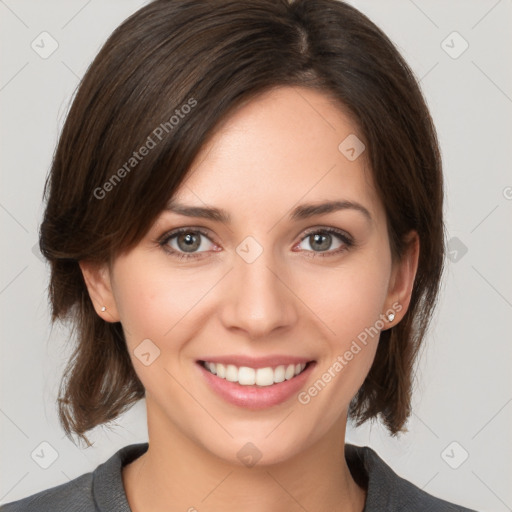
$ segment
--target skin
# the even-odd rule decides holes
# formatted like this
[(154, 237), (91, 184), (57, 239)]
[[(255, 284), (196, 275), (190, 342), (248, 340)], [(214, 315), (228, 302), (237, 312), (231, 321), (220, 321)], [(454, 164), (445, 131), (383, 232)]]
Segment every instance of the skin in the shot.
[[(304, 390), (318, 380), (364, 329), (374, 325), (388, 309), (396, 311), (394, 322), (385, 321), (384, 330), (399, 322), (408, 308), (418, 260), (419, 242), (416, 232), (411, 232), (409, 250), (400, 262), (392, 263), (384, 209), (374, 188), (365, 153), (350, 162), (337, 147), (350, 134), (359, 134), (355, 124), (325, 94), (303, 88), (280, 87), (257, 97), (232, 113), (203, 149), (174, 198), (187, 205), (212, 206), (227, 210), (232, 218), (230, 224), (207, 219), (186, 217), (173, 212), (163, 212), (141, 242), (133, 249), (117, 257), (110, 266), (97, 267), (82, 261), (81, 266), (91, 297), (99, 315), (107, 322), (121, 321), (133, 365), (146, 390), (149, 442), (148, 452), (123, 468), (123, 480), (130, 506), (134, 512), (243, 510), (248, 511), (363, 511), (366, 492), (354, 482), (343, 454), (348, 405), (370, 370), (379, 338), (375, 335), (333, 379), (306, 406), (298, 402), (296, 395), (280, 405), (256, 411), (227, 403), (198, 378), (197, 360), (209, 355), (244, 354), (258, 357), (273, 354), (299, 355), (317, 361)], [(167, 252), (156, 240), (177, 227), (204, 228), (210, 237), (199, 235), (198, 259), (181, 260)], [(296, 221), (289, 220), (288, 213), (299, 204), (320, 202), (328, 200), (348, 200), (360, 203), (369, 210), (372, 220), (350, 208)], [(354, 238), (355, 245), (335, 254), (345, 243), (334, 234), (326, 250), (305, 233), (306, 229), (339, 228)], [(159, 357), (146, 367), (133, 353), (143, 339), (150, 339), (160, 350)], [(247, 236), (252, 236), (264, 251), (250, 264), (235, 251)], [(254, 467), (245, 467), (236, 454), (248, 442), (254, 443), (262, 457)], [(186, 254), (186, 245), (175, 238), (166, 245)], [(398, 301), (402, 309), (392, 309)]]

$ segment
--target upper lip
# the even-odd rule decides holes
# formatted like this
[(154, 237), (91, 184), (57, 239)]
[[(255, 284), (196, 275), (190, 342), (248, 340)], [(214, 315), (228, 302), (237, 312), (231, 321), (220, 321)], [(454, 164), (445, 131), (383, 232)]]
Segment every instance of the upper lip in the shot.
[(218, 356), (206, 357), (199, 360), (199, 362), (203, 362), (220, 363), (225, 365), (230, 364), (239, 367), (248, 367), (256, 369), (258, 368), (285, 366), (292, 364), (301, 364), (313, 361), (312, 359), (303, 357), (282, 355), (271, 355), (263, 357), (256, 357), (240, 355), (226, 355), (222, 356)]

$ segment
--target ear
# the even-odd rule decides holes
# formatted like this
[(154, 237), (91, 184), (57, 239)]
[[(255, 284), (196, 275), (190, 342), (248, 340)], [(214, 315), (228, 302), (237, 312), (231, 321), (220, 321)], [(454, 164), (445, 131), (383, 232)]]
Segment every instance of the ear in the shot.
[(407, 311), (410, 303), (413, 287), (418, 265), (420, 246), (420, 240), (417, 232), (413, 230), (408, 233), (406, 239), (406, 249), (400, 261), (395, 262), (392, 271), (386, 303), (387, 308), (396, 314), (391, 326), (397, 324), (403, 317)]
[[(83, 261), (80, 261), (79, 263), (88, 291), (89, 295), (97, 313), (102, 319), (108, 322), (116, 322), (120, 321), (112, 288), (110, 275), (110, 271), (107, 264), (101, 264)], [(101, 310), (105, 307), (105, 311)]]

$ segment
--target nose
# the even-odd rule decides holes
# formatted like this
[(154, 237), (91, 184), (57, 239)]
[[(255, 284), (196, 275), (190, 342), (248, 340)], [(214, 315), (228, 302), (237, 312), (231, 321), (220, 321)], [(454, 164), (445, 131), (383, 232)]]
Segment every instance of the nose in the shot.
[(249, 339), (264, 339), (273, 335), (277, 332), (281, 333), (295, 325), (299, 316), (297, 308), (300, 301), (287, 281), (290, 281), (290, 273), (275, 261), (270, 250), (264, 250), (254, 261), (250, 262), (242, 257), (236, 256), (233, 270), (229, 274), (229, 280), (225, 284), (227, 290), (225, 302), (221, 306), (221, 319), (226, 329), (242, 331)]

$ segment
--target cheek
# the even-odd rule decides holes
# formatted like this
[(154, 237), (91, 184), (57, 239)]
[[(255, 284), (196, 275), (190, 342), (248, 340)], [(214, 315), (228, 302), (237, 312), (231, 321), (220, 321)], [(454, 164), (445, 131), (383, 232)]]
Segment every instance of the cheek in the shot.
[(207, 292), (208, 288), (199, 272), (194, 275), (185, 273), (171, 272), (165, 262), (151, 261), (142, 254), (132, 253), (129, 258), (116, 260), (114, 294), (129, 353), (135, 370), (149, 395), (159, 396), (161, 401), (165, 404), (166, 397), (173, 396), (176, 404), (180, 403), (180, 407), (186, 406), (178, 401), (182, 395), (179, 387), (164, 369), (168, 369), (173, 375), (180, 364), (179, 359), (183, 348), (195, 333), (190, 321), (201, 297)]
[[(379, 341), (380, 332), (385, 326), (383, 316), (389, 277), (390, 259), (369, 257), (352, 260), (330, 272), (308, 277), (307, 282), (311, 292), (308, 296), (308, 305), (312, 311), (318, 312), (321, 323), (327, 327), (322, 329), (325, 334), (322, 350), (323, 355), (318, 368), (319, 381), (315, 389), (307, 390), (305, 400), (322, 395), (324, 398), (314, 399), (319, 407), (322, 401), (325, 407), (332, 398), (338, 406), (328, 408), (333, 417), (348, 404), (363, 382), (373, 362)], [(323, 392), (323, 388), (329, 388), (328, 392)]]
[(164, 311), (168, 308), (163, 307), (161, 295), (163, 291), (160, 283), (154, 282), (148, 287), (148, 274), (131, 271), (130, 278), (121, 279), (115, 291), (115, 298), (120, 318), (128, 345), (133, 348), (144, 339), (156, 339), (161, 336), (165, 323)]
[(175, 328), (179, 329), (180, 324), (197, 304), (199, 300), (211, 287), (203, 273), (186, 273), (170, 272), (169, 267), (154, 262), (150, 265), (143, 261), (134, 258), (129, 261), (119, 261), (117, 265), (117, 277), (115, 289), (115, 298), (122, 325), (129, 345), (132, 346), (147, 338), (153, 339), (158, 345), (173, 337)]
[(343, 349), (345, 345), (362, 332), (376, 325), (382, 327), (382, 321), (380, 316), (384, 311), (384, 305), (386, 300), (389, 276), (389, 261), (377, 261), (371, 258), (354, 259), (328, 272), (319, 272), (315, 275), (307, 276), (305, 283), (304, 296), (307, 296), (307, 304), (318, 316), (323, 323), (329, 328), (327, 331), (330, 343), (339, 349)]

